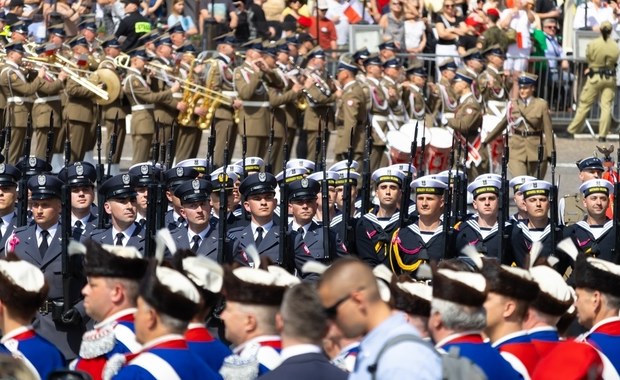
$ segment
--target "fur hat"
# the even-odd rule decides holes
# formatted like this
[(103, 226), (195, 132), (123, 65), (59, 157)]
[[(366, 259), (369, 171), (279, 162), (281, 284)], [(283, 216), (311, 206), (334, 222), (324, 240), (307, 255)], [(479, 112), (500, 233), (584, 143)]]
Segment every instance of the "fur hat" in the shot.
[(80, 254), (85, 254), (84, 267), (84, 271), (87, 276), (123, 278), (128, 279), (138, 280), (142, 279), (146, 271), (149, 262), (143, 258), (142, 254), (134, 247), (127, 247), (108, 245), (101, 245), (91, 240), (87, 240), (84, 245), (76, 242), (71, 242), (69, 246), (69, 255)]
[(190, 321), (199, 310), (200, 295), (194, 284), (185, 276), (176, 270), (170, 268), (155, 266), (156, 262), (152, 260), (146, 274), (140, 285), (139, 295), (152, 307), (161, 313), (183, 321)]
[(34, 313), (47, 297), (49, 289), (43, 274), (40, 269), (26, 261), (18, 259), (14, 254), (10, 253), (6, 258), (0, 260), (0, 299), (8, 306), (26, 314)]
[(575, 267), (575, 288), (586, 288), (595, 290), (615, 296), (620, 298), (620, 288), (618, 284), (620, 281), (620, 266), (607, 261), (582, 255), (579, 255)]
[(291, 275), (282, 268), (274, 266), (269, 266), (268, 270), (249, 268), (251, 267), (240, 267), (233, 270), (226, 268), (224, 272), (223, 292), (227, 300), (241, 303), (271, 306), (280, 306), (285, 292), (288, 287), (300, 282), (299, 279)]
[(433, 275), (433, 298), (440, 299), (456, 303), (461, 305), (477, 307), (481, 307), (486, 299), (486, 294), (487, 282), (481, 274), (461, 271), (456, 271), (449, 269), (438, 269)]
[(432, 287), (422, 282), (414, 282), (409, 279), (405, 279), (403, 280), (393, 281), (390, 285), (392, 300), (394, 308), (409, 314), (425, 317), (429, 317), (431, 309)]
[(483, 260), (482, 273), (487, 281), (488, 291), (500, 294), (509, 297), (529, 302), (534, 301), (538, 295), (540, 288), (529, 272), (524, 269), (502, 265), (494, 261), (488, 260)]
[(561, 275), (551, 267), (543, 265), (538, 265), (530, 269), (531, 275), (540, 287), (540, 291), (536, 299), (532, 302), (531, 307), (544, 313), (554, 316), (560, 316), (567, 312), (574, 302), (573, 291), (566, 283)]

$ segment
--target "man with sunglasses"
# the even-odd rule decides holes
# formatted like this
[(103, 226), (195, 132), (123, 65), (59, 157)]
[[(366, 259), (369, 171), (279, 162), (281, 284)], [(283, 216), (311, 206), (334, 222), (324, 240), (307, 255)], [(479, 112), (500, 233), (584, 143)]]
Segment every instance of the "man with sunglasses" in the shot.
[[(407, 322), (405, 315), (401, 312), (393, 311), (388, 304), (381, 299), (376, 279), (371, 270), (365, 263), (357, 259), (349, 258), (337, 261), (323, 273), (318, 285), (318, 290), (322, 305), (327, 315), (342, 331), (345, 337), (350, 338), (363, 336), (354, 370), (348, 379), (400, 379), (411, 378), (414, 370), (416, 379), (441, 379), (441, 359), (428, 346), (410, 338), (396, 343), (390, 343), (391, 338), (401, 335), (419, 335), (418, 330)], [(385, 349), (379, 359), (379, 352)]]

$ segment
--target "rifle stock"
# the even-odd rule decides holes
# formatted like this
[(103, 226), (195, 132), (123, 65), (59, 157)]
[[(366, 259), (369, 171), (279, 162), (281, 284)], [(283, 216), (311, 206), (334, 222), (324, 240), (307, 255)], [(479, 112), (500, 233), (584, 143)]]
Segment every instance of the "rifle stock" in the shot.
[[(287, 232), (288, 222), (288, 187), (286, 174), (286, 170), (283, 170), (283, 174), (282, 185), (280, 193), (280, 200), (279, 232), (280, 236), (279, 247), (279, 261), (281, 266), (291, 273), (293, 273), (295, 269), (294, 258), (294, 254), (288, 254), (289, 237)], [(286, 168), (287, 159), (286, 158), (288, 151), (287, 132), (285, 127), (285, 132), (283, 148), (284, 151), (283, 168)]]
[(343, 222), (344, 226), (343, 233), (343, 240), (347, 246), (347, 247), (351, 246), (349, 239), (352, 234), (350, 233), (352, 229), (350, 219), (351, 221), (351, 207), (352, 209), (351, 191), (350, 174), (353, 158), (353, 138), (354, 132), (351, 128), (349, 145), (347, 155), (347, 169), (346, 178), (343, 187)]
[[(366, 129), (365, 154), (364, 155), (362, 177), (362, 189), (361, 194), (362, 198), (361, 202), (362, 202), (361, 212), (363, 216), (366, 213), (370, 210), (370, 197), (371, 193), (370, 182), (371, 178), (370, 167), (370, 158), (372, 146), (372, 141), (371, 126), (370, 122), (371, 118), (369, 117), (367, 118)], [(352, 137), (350, 143), (353, 144)]]
[(48, 127), (47, 138), (46, 146), (45, 161), (50, 164), (53, 152), (54, 142), (54, 134), (55, 136), (54, 130), (53, 119), (54, 115), (53, 110), (50, 115), (50, 119)]
[(328, 261), (330, 260), (331, 250), (330, 243), (331, 245), (329, 234), (330, 220), (329, 209), (330, 211), (329, 196), (329, 186), (327, 178), (326, 159), (326, 132), (327, 128), (323, 128), (320, 135), (322, 144), (321, 164), (323, 175), (323, 180), (321, 184), (322, 210), (322, 220), (323, 242), (324, 258)]
[[(228, 176), (225, 169), (220, 175), (219, 173), (217, 180), (220, 186), (220, 192), (219, 197), (220, 203), (218, 213), (219, 218), (218, 225), (218, 255), (217, 257), (218, 263), (222, 264), (232, 262), (232, 257), (227, 257), (226, 252), (227, 234), (227, 220), (228, 206), (227, 201), (228, 199), (226, 185), (228, 181)], [(228, 142), (227, 140), (224, 149), (224, 160), (225, 166), (228, 161), (228, 157), (229, 153), (228, 148)]]

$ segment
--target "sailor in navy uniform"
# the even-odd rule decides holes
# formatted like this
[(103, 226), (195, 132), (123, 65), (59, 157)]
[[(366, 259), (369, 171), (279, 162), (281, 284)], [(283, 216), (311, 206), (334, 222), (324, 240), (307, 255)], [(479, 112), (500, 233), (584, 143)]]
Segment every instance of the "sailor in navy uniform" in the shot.
[(95, 230), (91, 235), (91, 239), (100, 244), (123, 246), (131, 246), (143, 253), (145, 241), (145, 237), (143, 228), (135, 222), (137, 213), (136, 208), (136, 192), (134, 187), (136, 183), (135, 177), (128, 174), (120, 174), (105, 181), (100, 188), (100, 192), (105, 195), (104, 210), (110, 216), (111, 224), (109, 228), (102, 230)]
[(176, 167), (166, 171), (164, 174), (164, 178), (166, 185), (166, 194), (169, 204), (169, 210), (166, 212), (164, 225), (171, 231), (177, 228), (186, 226), (186, 220), (181, 216), (180, 211), (181, 206), (180, 201), (174, 194), (176, 187), (188, 181), (190, 181), (198, 177), (199, 173), (194, 168), (186, 167)]
[(402, 171), (388, 168), (379, 168), (372, 175), (372, 180), (375, 184), (376, 197), (378, 198), (379, 204), (375, 209), (361, 216), (357, 223), (355, 231), (356, 249), (357, 255), (364, 261), (372, 267), (383, 263), (389, 266), (389, 262), (391, 254), (391, 247), (392, 235), (399, 226), (399, 211), (401, 192), (405, 175)]
[(37, 378), (46, 379), (51, 372), (63, 368), (65, 364), (62, 354), (54, 345), (34, 331), (30, 323), (36, 313), (38, 306), (46, 299), (48, 291), (48, 285), (43, 274), (40, 269), (24, 260), (10, 261), (0, 258), (0, 328), (3, 334), (0, 344), (4, 347), (15, 357), (22, 360), (28, 369), (35, 373)]
[(565, 236), (570, 237), (573, 241), (579, 250), (587, 255), (616, 263), (618, 259), (618, 254), (616, 244), (616, 233), (613, 221), (606, 216), (606, 212), (610, 201), (609, 197), (614, 191), (613, 185), (608, 181), (604, 179), (592, 179), (585, 182), (580, 186), (579, 190), (582, 195), (582, 203), (587, 215), (585, 219), (578, 222), (567, 227), (564, 231)]
[(239, 242), (235, 257), (235, 261), (248, 265), (252, 262), (245, 251), (246, 247), (253, 245), (257, 250), (261, 257), (268, 257), (272, 262), (281, 264), (279, 254), (280, 235), (279, 228), (275, 225), (273, 216), (276, 206), (275, 193), (275, 189), (277, 182), (275, 177), (269, 173), (262, 172), (250, 175), (241, 183), (240, 190), (244, 200), (243, 204), (246, 210), (251, 216), (251, 222), (249, 226), (231, 229), (229, 234)]
[(445, 353), (456, 347), (461, 357), (469, 359), (480, 367), (488, 379), (517, 379), (522, 378), (490, 343), (486, 342), (481, 330), (484, 326), (485, 317), (485, 311), (483, 307), (486, 297), (486, 281), (483, 274), (440, 269), (433, 274), (432, 301), (432, 314), (430, 315), (429, 328), (438, 351)]
[(527, 182), (537, 180), (537, 178), (530, 176), (524, 175), (515, 177), (509, 181), (509, 187), (513, 189), (513, 200), (517, 208), (517, 212), (510, 217), (511, 221), (513, 222), (527, 219), (527, 212), (524, 201), (522, 192), (520, 190), (521, 185)]
[[(27, 184), (31, 194), (30, 208), (33, 214), (33, 224), (15, 229), (7, 244), (8, 252), (12, 249), (19, 258), (29, 262), (41, 269), (49, 286), (48, 297), (40, 308), (34, 321), (33, 326), (37, 332), (56, 346), (67, 360), (71, 360), (76, 357), (80, 344), (82, 335), (86, 330), (87, 318), (81, 298), (80, 290), (86, 280), (81, 274), (80, 264), (73, 260), (68, 263), (70, 272), (72, 276), (67, 292), (63, 291), (63, 278), (62, 237), (61, 226), (59, 222), (62, 209), (62, 202), (60, 198), (63, 182), (55, 176), (49, 175), (38, 175), (30, 178)], [(64, 302), (70, 303), (66, 312)], [(63, 299), (68, 292), (70, 299)]]
[(104, 378), (125, 379), (182, 379), (186, 380), (211, 379), (220, 379), (219, 375), (210, 368), (194, 353), (190, 350), (183, 335), (190, 321), (199, 310), (200, 294), (194, 284), (184, 275), (174, 269), (152, 265), (141, 282), (138, 298), (135, 325), (137, 341), (143, 345), (142, 351), (136, 354), (125, 355), (119, 354), (115, 355), (109, 360), (104, 369)]
[(135, 188), (136, 192), (136, 205), (137, 213), (136, 222), (144, 228), (146, 223), (148, 200), (148, 194), (149, 186), (160, 184), (161, 168), (152, 164), (151, 162), (144, 162), (133, 165), (129, 168), (128, 174), (136, 178), (136, 184)]
[[(485, 179), (480, 177), (467, 186), (467, 191), (473, 195), (473, 206), (477, 213), (466, 220), (457, 224), (455, 227), (456, 236), (454, 246), (454, 250), (457, 255), (461, 252), (464, 247), (468, 245), (473, 246), (480, 253), (486, 256), (498, 258), (501, 256), (499, 250), (498, 220), (499, 206), (499, 195), (501, 187), (501, 182), (494, 179)], [(505, 224), (506, 234), (510, 236), (510, 224)], [(505, 246), (505, 250), (510, 248)]]
[(134, 322), (137, 295), (135, 291), (146, 271), (148, 261), (142, 257), (142, 253), (133, 247), (102, 246), (92, 241), (87, 241), (85, 245), (74, 243), (70, 246), (70, 254), (84, 255), (84, 271), (88, 278), (88, 283), (82, 290), (86, 312), (97, 324), (83, 336), (79, 356), (69, 367), (88, 373), (94, 379), (102, 378), (104, 365), (111, 356), (117, 353), (133, 353), (141, 351), (141, 345), (136, 341)]
[(345, 182), (343, 178), (347, 178), (347, 173), (349, 173), (349, 177), (351, 181), (351, 203), (352, 201), (351, 209), (352, 217), (358, 218), (363, 214), (361, 210), (361, 198), (358, 199), (358, 191), (357, 187), (360, 177), (360, 166), (358, 162), (352, 159), (350, 169), (347, 159), (336, 163), (327, 169), (329, 171), (333, 171), (339, 173), (339, 180), (336, 185), (336, 206), (339, 210), (343, 211), (343, 194)]
[[(335, 189), (336, 180), (339, 179), (339, 174), (334, 171), (318, 171), (320, 172), (313, 173), (307, 176), (308, 179), (312, 179), (318, 182), (321, 187), (325, 178), (327, 180), (328, 188), (328, 198), (329, 204), (328, 208), (329, 212), (328, 219), (331, 227), (333, 221), (337, 215), (338, 211), (336, 207), (336, 187)], [(320, 191), (317, 200), (317, 209), (313, 221), (321, 225), (323, 220), (322, 211), (322, 194)]]
[(334, 230), (341, 237), (345, 237), (344, 210), (344, 195), (345, 185), (348, 181), (350, 185), (350, 209), (349, 230), (346, 242), (344, 242), (347, 249), (350, 254), (357, 254), (357, 247), (355, 233), (357, 222), (360, 220), (361, 214), (359, 210), (356, 206), (356, 200), (358, 192), (357, 186), (361, 175), (352, 168), (348, 171), (346, 170), (336, 171), (338, 178), (336, 178), (334, 184), (336, 195), (335, 204), (339, 212), (330, 222), (330, 228)]
[(389, 261), (389, 267), (396, 273), (402, 272), (409, 273), (414, 272), (424, 261), (439, 261), (443, 259), (445, 254), (446, 235), (444, 231), (442, 219), (444, 206), (444, 192), (449, 187), (446, 183), (428, 176), (424, 176), (412, 181), (411, 186), (416, 195), (416, 203), (418, 214), (418, 218), (408, 226), (401, 228), (396, 232), (392, 242), (393, 251)]
[(17, 224), (17, 216), (15, 210), (17, 194), (17, 186), (22, 174), (15, 166), (2, 163), (0, 166), (0, 249), (0, 257), (5, 257), (5, 247)]
[(577, 310), (578, 321), (581, 325), (590, 330), (576, 340), (585, 342), (596, 348), (603, 362), (604, 368), (602, 378), (607, 379), (618, 378), (620, 373), (620, 320), (618, 316), (620, 309), (616, 301), (620, 296), (620, 289), (618, 285), (620, 278), (620, 266), (601, 259), (588, 257), (582, 254), (577, 257), (575, 269), (575, 283), (576, 299), (575, 306)]
[[(390, 168), (402, 171), (407, 176), (411, 171), (411, 176), (412, 180), (416, 179), (417, 175), (417, 170), (414, 165), (405, 163), (403, 164), (395, 164), (388, 166)], [(416, 217), (417, 215), (415, 203), (415, 198), (414, 200), (410, 194), (410, 198), (407, 200), (406, 205), (407, 215), (409, 216), (410, 220)], [(400, 226), (403, 227), (405, 226)]]
[(67, 167), (63, 168), (57, 176), (70, 187), (71, 193), (71, 222), (73, 239), (79, 241), (85, 237), (89, 237), (94, 229), (97, 227), (97, 215), (92, 212), (95, 195), (95, 190), (94, 183), (97, 178), (96, 168), (91, 164), (87, 162), (75, 162)]
[[(320, 190), (320, 186), (318, 182), (312, 179), (304, 178), (293, 182), (289, 186), (289, 210), (291, 210), (293, 217), (292, 222), (288, 226), (293, 235), (295, 254), (295, 266), (299, 274), (302, 273), (302, 268), (305, 263), (313, 260), (321, 262), (328, 265), (337, 258), (347, 255), (346, 247), (333, 231), (329, 230), (329, 242), (330, 252), (325, 252), (323, 242), (325, 238), (323, 228), (313, 221), (317, 206), (317, 195)], [(314, 279), (319, 280), (317, 276), (310, 276), (305, 274), (301, 276), (305, 279)]]
[[(519, 189), (523, 193), (524, 201), (527, 211), (527, 219), (514, 224), (510, 238), (512, 250), (512, 253), (508, 252), (505, 256), (508, 263), (514, 263), (519, 267), (525, 267), (527, 258), (533, 243), (537, 241), (543, 245), (543, 253), (548, 256), (555, 251), (555, 247), (551, 247), (551, 225), (549, 217), (549, 211), (550, 207), (549, 198), (549, 193), (553, 185), (547, 181), (537, 180), (524, 183)], [(558, 257), (560, 261), (557, 266), (561, 272), (570, 264), (566, 255)], [(557, 226), (562, 230), (563, 226)]]

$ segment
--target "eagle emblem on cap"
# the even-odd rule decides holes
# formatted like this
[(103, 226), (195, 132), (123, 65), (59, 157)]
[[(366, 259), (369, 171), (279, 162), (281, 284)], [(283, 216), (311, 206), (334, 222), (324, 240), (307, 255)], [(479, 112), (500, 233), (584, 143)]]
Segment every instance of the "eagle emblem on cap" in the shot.
[(224, 183), (228, 182), (229, 177), (228, 176), (226, 173), (220, 173), (217, 178), (219, 183)]
[(6, 169), (6, 167), (4, 163), (3, 163), (1, 164), (0, 165), (0, 173), (5, 173)]
[(199, 159), (194, 159), (194, 166), (200, 166), (200, 162)]
[(422, 186), (426, 186), (426, 180), (422, 180), (421, 183)]
[(183, 167), (177, 167), (176, 169), (176, 173), (178, 177), (182, 177), (184, 173)]
[(533, 188), (537, 188), (538, 186), (538, 184), (537, 183), (533, 183), (532, 186)]
[(251, 164), (255, 164), (256, 163), (256, 159), (254, 158), (252, 158), (249, 160)]
[(30, 167), (35, 167), (37, 163), (37, 161), (36, 157), (30, 157), (28, 162)]
[(192, 182), (192, 187), (194, 190), (198, 190), (200, 188), (200, 184), (199, 180), (195, 179)]
[(130, 175), (128, 174), (124, 174), (122, 177), (122, 181), (124, 185), (128, 185), (130, 182)]
[(485, 179), (483, 179), (482, 182), (483, 185), (487, 185), (487, 180)]
[(149, 170), (148, 165), (141, 165), (140, 170), (141, 174), (145, 175), (148, 174)]
[(264, 172), (260, 172), (258, 175), (258, 178), (260, 182), (265, 182), (266, 180), (266, 174)]
[(77, 164), (75, 167), (76, 171), (76, 174), (80, 176), (83, 175), (84, 171), (84, 169), (82, 165), (81, 164)]
[(45, 186), (46, 184), (46, 179), (45, 175), (39, 175), (37, 179), (37, 182), (39, 186)]
[(309, 184), (309, 181), (305, 178), (304, 177), (301, 181), (301, 184), (302, 188), (308, 188)]

